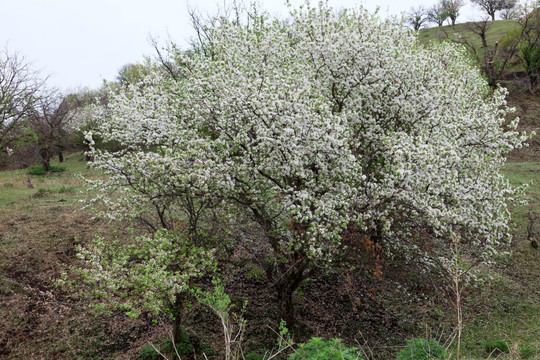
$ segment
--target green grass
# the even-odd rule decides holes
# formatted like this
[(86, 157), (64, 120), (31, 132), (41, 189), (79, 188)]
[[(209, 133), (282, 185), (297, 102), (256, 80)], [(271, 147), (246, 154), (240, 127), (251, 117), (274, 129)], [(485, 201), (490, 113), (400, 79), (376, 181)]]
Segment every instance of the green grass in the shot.
[[(30, 201), (36, 197), (53, 199), (62, 195), (67, 204), (73, 204), (78, 201), (79, 197), (78, 193), (84, 189), (84, 182), (78, 175), (94, 177), (94, 172), (88, 168), (83, 156), (81, 153), (74, 153), (67, 156), (65, 160), (61, 165), (66, 170), (61, 172), (52, 172), (42, 175), (35, 175), (29, 174), (27, 169), (0, 172), (0, 212), (11, 211), (15, 208), (33, 206), (38, 204), (34, 201)], [(59, 167), (60, 165), (56, 159), (50, 162), (53, 167)], [(28, 179), (33, 187), (34, 188), (28, 188)]]
[(521, 162), (517, 163), (507, 163), (504, 170), (506, 176), (513, 185), (518, 186), (528, 184), (523, 196), (528, 202), (528, 206), (523, 206), (519, 204), (513, 204), (509, 207), (512, 214), (512, 221), (515, 228), (515, 237), (521, 240), (525, 238), (527, 233), (526, 229), (529, 221), (529, 213), (538, 214), (540, 224), (540, 163), (536, 162)]
[[(479, 36), (468, 30), (472, 23), (463, 23), (452, 26), (433, 27), (419, 30), (418, 36), (421, 43), (426, 44), (433, 42), (438, 42), (449, 39), (454, 40), (458, 39), (456, 34), (460, 34), (464, 37), (474, 46), (479, 49), (481, 46), (481, 40)], [(496, 21), (488, 21), (489, 27), (486, 36), (488, 47), (493, 47), (497, 41), (501, 42), (507, 33), (511, 31), (517, 27), (517, 22), (514, 20), (500, 20)]]

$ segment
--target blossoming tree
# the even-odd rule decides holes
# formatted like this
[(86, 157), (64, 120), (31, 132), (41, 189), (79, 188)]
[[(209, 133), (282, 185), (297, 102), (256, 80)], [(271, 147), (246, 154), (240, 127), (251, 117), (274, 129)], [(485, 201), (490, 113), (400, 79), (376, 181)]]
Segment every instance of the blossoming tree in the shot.
[(108, 179), (91, 183), (107, 204), (110, 216), (129, 216), (142, 219), (153, 229), (173, 228), (176, 220), (186, 221), (193, 234), (211, 218), (219, 223), (222, 237), (256, 232), (249, 240), (266, 250), (266, 273), (277, 294), (280, 317), (293, 323), (293, 292), (316, 265), (333, 266), (346, 249), (343, 239), (369, 239), (389, 251), (412, 251), (421, 244), (429, 243), (443, 249), (451, 235), (459, 234), (479, 256), (493, 254), (502, 240), (507, 239), (509, 214), (505, 202), (516, 193), (501, 173), (505, 154), (522, 144), (526, 137), (515, 132), (517, 120), (504, 129), (507, 108), (504, 89), (491, 90), (458, 46), (442, 43), (425, 49), (410, 30), (359, 10), (334, 11), (323, 5), (317, 8), (307, 6), (291, 12), (290, 26), (261, 16), (247, 28), (224, 21), (211, 33), (211, 56), (195, 52), (174, 54), (182, 76), (172, 80), (155, 70), (141, 82), (111, 95), (109, 105), (102, 109), (99, 127), (94, 131), (105, 139), (118, 141), (124, 150), (116, 152), (93, 150), (93, 167), (104, 170)]

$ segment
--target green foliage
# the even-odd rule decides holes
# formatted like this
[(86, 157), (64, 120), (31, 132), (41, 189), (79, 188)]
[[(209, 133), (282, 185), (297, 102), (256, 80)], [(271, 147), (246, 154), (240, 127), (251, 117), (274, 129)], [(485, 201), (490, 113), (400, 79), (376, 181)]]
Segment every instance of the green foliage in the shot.
[(82, 283), (95, 289), (90, 292), (79, 284), (65, 283), (79, 289), (82, 295), (94, 299), (91, 307), (99, 313), (120, 310), (125, 312), (129, 317), (136, 318), (144, 312), (151, 316), (166, 314), (174, 317), (175, 306), (180, 306), (179, 297), (190, 289), (190, 280), (199, 276), (206, 271), (211, 271), (214, 267), (213, 251), (207, 251), (203, 248), (196, 246), (189, 231), (180, 229), (167, 231), (163, 229), (151, 235), (144, 235), (110, 241), (98, 237), (85, 247), (80, 247), (78, 257), (86, 266), (76, 270), (82, 278)]
[(146, 345), (141, 348), (139, 356), (139, 359), (144, 359), (153, 360), (161, 358), (159, 354), (154, 347), (153, 347), (149, 345)]
[[(44, 175), (48, 173), (43, 166), (36, 166), (34, 167), (30, 167), (28, 171), (29, 175)], [(62, 172), (66, 170), (66, 166), (55, 166), (51, 165), (49, 169), (49, 172)]]
[(252, 353), (248, 353), (245, 357), (245, 360), (264, 360), (266, 356), (258, 354), (254, 352), (250, 352)]
[(198, 301), (202, 304), (207, 306), (215, 311), (218, 316), (224, 316), (228, 314), (231, 309), (231, 299), (225, 291), (224, 287), (218, 279), (214, 279), (212, 282), (215, 286), (213, 292), (206, 292), (199, 289), (194, 289), (194, 293)]
[(498, 339), (496, 340), (490, 340), (485, 342), (484, 345), (485, 352), (491, 355), (496, 356), (502, 353), (509, 353), (509, 347), (507, 343), (503, 340)]
[(518, 350), (519, 355), (521, 359), (530, 359), (537, 355), (537, 351), (536, 351), (535, 347), (529, 344), (523, 344), (525, 345), (520, 346)]
[(185, 356), (193, 354), (193, 347), (190, 340), (190, 335), (186, 332), (182, 330), (181, 341), (176, 344), (176, 352), (173, 346), (172, 340), (170, 339), (165, 340), (160, 346), (156, 346), (146, 345), (141, 348), (139, 355), (139, 359), (144, 360), (149, 360), (160, 359), (163, 357), (158, 353), (160, 352), (165, 355), (179, 353), (177, 354), (181, 356)]
[[(183, 356), (188, 355), (193, 353), (193, 347), (191, 343), (190, 335), (184, 330), (181, 333), (180, 342), (176, 344), (176, 351), (178, 355)], [(164, 343), (162, 347), (163, 348), (163, 352), (168, 353), (175, 353), (171, 339), (167, 339)]]
[(48, 195), (57, 194), (61, 194), (70, 193), (74, 191), (74, 187), (62, 185), (63, 186), (57, 187), (48, 187), (50, 188), (43, 187), (39, 187), (36, 192), (32, 195), (33, 198), (37, 198), (44, 197)]
[(331, 359), (340, 360), (353, 360), (362, 359), (356, 348), (350, 348), (343, 345), (340, 339), (331, 339), (325, 342), (322, 338), (314, 337), (307, 342), (299, 345), (299, 346), (295, 353), (290, 354), (289, 359), (292, 360), (333, 360)]
[(434, 339), (429, 340), (429, 341), (423, 338), (414, 339), (408, 340), (407, 344), (397, 355), (396, 360), (424, 360), (445, 359), (449, 358), (447, 353), (443, 347)]

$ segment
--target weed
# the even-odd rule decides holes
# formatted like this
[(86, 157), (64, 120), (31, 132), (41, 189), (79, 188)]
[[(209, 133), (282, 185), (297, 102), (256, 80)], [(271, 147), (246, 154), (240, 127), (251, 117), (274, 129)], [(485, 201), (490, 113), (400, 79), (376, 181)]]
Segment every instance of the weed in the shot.
[(503, 340), (498, 339), (496, 340), (489, 340), (484, 343), (484, 348), (486, 352), (487, 353), (493, 356), (497, 356), (503, 353), (509, 353), (510, 350), (508, 344)]
[(521, 359), (530, 359), (534, 358), (535, 355), (538, 355), (538, 352), (537, 352), (535, 347), (529, 344), (524, 344), (524, 345), (518, 347), (518, 352)]
[(29, 175), (38, 175), (36, 176), (48, 174), (46, 173), (51, 172), (62, 172), (66, 170), (66, 166), (54, 166), (52, 164), (47, 172), (43, 166), (30, 167), (28, 171)]
[(429, 340), (429, 341), (423, 338), (418, 338), (416, 339), (412, 339), (408, 341), (406, 346), (397, 354), (396, 360), (429, 360), (436, 359), (445, 360), (449, 358), (448, 355), (444, 349), (437, 341), (433, 339)]
[(353, 360), (362, 360), (356, 348), (350, 348), (343, 345), (340, 339), (331, 339), (325, 342), (322, 338), (314, 337), (307, 342), (299, 345), (298, 349), (288, 357), (291, 360), (325, 360), (330, 359)]

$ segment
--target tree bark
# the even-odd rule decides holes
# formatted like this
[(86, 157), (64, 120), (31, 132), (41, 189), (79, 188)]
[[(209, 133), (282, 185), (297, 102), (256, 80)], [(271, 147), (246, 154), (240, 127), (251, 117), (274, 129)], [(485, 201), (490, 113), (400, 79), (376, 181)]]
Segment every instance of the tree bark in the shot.
[(279, 317), (278, 321), (284, 320), (289, 329), (293, 329), (295, 325), (294, 299), (293, 294), (300, 284), (305, 278), (305, 271), (307, 268), (307, 262), (295, 253), (294, 259), (286, 263), (280, 263), (278, 277), (279, 280), (275, 283), (275, 287), (277, 295), (277, 300), (279, 313)]
[(48, 146), (49, 145), (46, 145), (40, 149), (40, 154), (42, 161), (43, 168), (48, 172), (50, 169), (50, 156), (51, 158), (50, 150)]
[(175, 302), (173, 306), (173, 310), (172, 313), (174, 318), (173, 321), (173, 339), (174, 345), (181, 343), (182, 339), (183, 332), (182, 325), (183, 316), (184, 300), (184, 296), (179, 292), (176, 296)]

